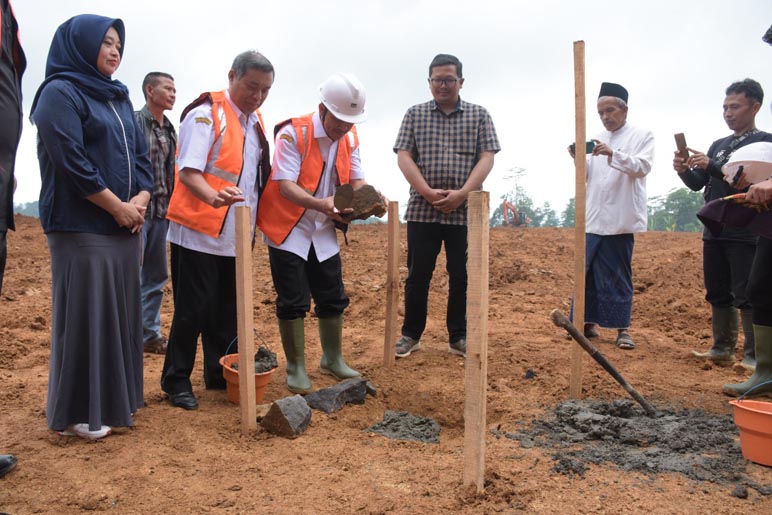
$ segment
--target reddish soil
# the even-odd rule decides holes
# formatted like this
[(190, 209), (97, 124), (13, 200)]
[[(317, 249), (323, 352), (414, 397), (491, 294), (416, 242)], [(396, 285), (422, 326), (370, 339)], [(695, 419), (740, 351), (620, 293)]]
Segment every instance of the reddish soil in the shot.
[[(431, 290), (430, 318), (420, 351), (388, 368), (382, 367), (387, 229), (384, 225), (351, 226), (348, 247), (343, 247), (344, 278), (351, 301), (344, 331), (344, 354), (379, 390), (362, 405), (349, 406), (331, 415), (315, 412), (307, 432), (291, 441), (261, 431), (242, 437), (238, 407), (226, 401), (224, 391), (204, 391), (200, 362), (192, 379), (201, 408), (191, 412), (171, 407), (158, 387), (163, 356), (145, 355), (146, 407), (136, 415), (136, 426), (94, 443), (60, 436), (47, 429), (44, 413), (48, 374), (50, 306), (50, 272), (46, 240), (36, 219), (18, 216), (18, 232), (9, 233), (9, 259), (0, 307), (0, 451), (18, 455), (18, 468), (0, 481), (0, 511), (11, 513), (77, 513), (90, 510), (117, 513), (511, 513), (519, 510), (531, 513), (772, 513), (772, 496), (764, 497), (751, 489), (747, 500), (730, 496), (731, 486), (697, 482), (677, 474), (647, 475), (622, 471), (612, 465), (591, 465), (584, 477), (558, 475), (549, 448), (521, 448), (519, 442), (487, 434), (485, 493), (462, 486), (464, 425), (464, 360), (448, 354), (444, 323), (447, 281), (441, 256)], [(553, 308), (567, 310), (572, 288), (573, 230), (563, 229), (499, 229), (491, 230), (487, 428), (513, 432), (568, 397), (570, 344), (548, 317)], [(637, 236), (634, 261), (635, 296), (632, 333), (638, 349), (624, 352), (613, 345), (613, 331), (603, 330), (596, 344), (632, 385), (658, 407), (698, 407), (718, 415), (731, 413), (720, 385), (744, 378), (742, 372), (697, 363), (689, 350), (709, 348), (710, 319), (702, 288), (700, 234), (650, 233)], [(288, 395), (273, 308), (273, 293), (265, 247), (258, 243), (254, 256), (254, 297), (256, 328), (279, 354), (280, 366), (266, 390), (266, 402)], [(441, 444), (394, 441), (362, 430), (380, 421), (388, 408), (433, 418), (442, 426)], [(584, 357), (583, 396), (603, 400), (625, 398), (625, 392), (588, 356)], [(320, 351), (314, 319), (307, 319), (307, 357), (310, 364), (318, 362)], [(748, 463), (746, 475), (758, 484), (772, 484), (772, 469)], [(172, 319), (172, 305), (167, 294), (161, 319), (166, 332)], [(312, 367), (311, 377), (316, 388), (334, 384)], [(405, 247), (402, 243), (401, 275), (404, 282)], [(537, 375), (526, 381), (528, 368)]]

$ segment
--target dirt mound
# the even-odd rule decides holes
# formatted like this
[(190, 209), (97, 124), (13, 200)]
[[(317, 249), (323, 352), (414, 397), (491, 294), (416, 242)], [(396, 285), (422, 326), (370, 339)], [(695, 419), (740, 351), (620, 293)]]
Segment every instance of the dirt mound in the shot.
[[(448, 289), (444, 257), (440, 256), (430, 292), (430, 315), (420, 351), (388, 368), (383, 367), (386, 225), (350, 225), (348, 246), (342, 246), (344, 281), (351, 300), (344, 326), (344, 355), (378, 390), (364, 405), (350, 405), (332, 414), (315, 413), (306, 433), (292, 441), (259, 430), (252, 437), (241, 437), (239, 408), (227, 401), (224, 392), (204, 390), (200, 352), (192, 380), (201, 409), (189, 412), (169, 406), (159, 386), (163, 356), (145, 354), (145, 407), (137, 413), (134, 426), (94, 443), (58, 436), (47, 429), (44, 413), (47, 384), (51, 309), (48, 249), (37, 220), (18, 216), (18, 231), (9, 233), (8, 267), (0, 303), (0, 451), (18, 455), (18, 468), (0, 481), (0, 511), (11, 513), (78, 513), (86, 510), (119, 513), (468, 513), (591, 513), (771, 513), (772, 496), (763, 495), (763, 485), (772, 484), (772, 469), (744, 462), (737, 453), (736, 433), (729, 417), (731, 410), (719, 387), (744, 378), (740, 372), (701, 363), (689, 355), (692, 349), (706, 350), (710, 344), (710, 313), (703, 296), (700, 234), (647, 233), (636, 237), (633, 267), (635, 294), (632, 333), (638, 348), (629, 352), (614, 347), (614, 331), (604, 329), (594, 343), (636, 389), (667, 415), (646, 425), (617, 384), (587, 356), (583, 363), (583, 398), (599, 401), (606, 411), (567, 402), (571, 342), (550, 322), (549, 313), (557, 307), (566, 313), (572, 290), (573, 230), (505, 228), (491, 230), (486, 461), (485, 494), (462, 488), (464, 449), (464, 360), (448, 353), (444, 316)], [(275, 298), (264, 244), (254, 248), (254, 319), (258, 333), (278, 355), (279, 366), (265, 392), (266, 403), (286, 396), (284, 365), (273, 303)], [(364, 430), (382, 421), (388, 410), (434, 419), (441, 429), (439, 444), (387, 439)], [(333, 385), (335, 380), (317, 371), (321, 354), (316, 319), (306, 320), (306, 360), (315, 389)], [(162, 327), (167, 335), (172, 315), (170, 285), (162, 309)], [(734, 473), (738, 487), (748, 486), (745, 500), (728, 494)], [(560, 435), (557, 443), (535, 432), (549, 429), (532, 421), (541, 420)], [(685, 412), (712, 421), (703, 426), (680, 420)], [(402, 230), (401, 278), (404, 285), (406, 253), (404, 226)], [(699, 434), (708, 430), (717, 437), (698, 449)], [(720, 476), (717, 483), (701, 480), (704, 474)], [(681, 470), (668, 464), (668, 457), (680, 461)], [(514, 441), (504, 434), (525, 435)]]

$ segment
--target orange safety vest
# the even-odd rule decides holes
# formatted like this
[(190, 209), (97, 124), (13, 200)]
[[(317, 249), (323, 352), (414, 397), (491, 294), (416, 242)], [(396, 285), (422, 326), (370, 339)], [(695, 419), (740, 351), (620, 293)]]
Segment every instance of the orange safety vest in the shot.
[[(181, 122), (190, 110), (204, 103), (211, 103), (213, 128), (215, 136), (214, 143), (210, 149), (203, 177), (212, 188), (219, 191), (228, 186), (237, 186), (243, 167), (243, 154), (245, 137), (238, 116), (228, 102), (224, 91), (205, 93), (184, 109), (181, 118)], [(180, 180), (179, 171), (175, 169), (176, 175), (175, 185), (167, 211), (167, 219), (206, 235), (216, 238), (220, 235), (230, 206), (213, 207), (195, 196)], [(258, 181), (261, 181), (262, 170), (270, 168), (268, 143), (263, 131), (263, 121), (260, 112), (256, 111), (260, 123), (255, 128), (261, 143), (262, 157), (258, 172)]]
[[(263, 234), (276, 244), (281, 245), (305, 213), (305, 208), (288, 200), (281, 194), (278, 181), (272, 180), (273, 168), (258, 207), (257, 223)], [(277, 125), (274, 131), (275, 136), (287, 123), (291, 123), (297, 135), (297, 147), (301, 157), (301, 164), (297, 184), (311, 194), (315, 194), (319, 186), (325, 165), (318, 143), (314, 137), (312, 113), (304, 116), (287, 120)], [(339, 184), (348, 184), (351, 165), (351, 154), (359, 145), (356, 128), (352, 128), (346, 135), (338, 141), (338, 148), (335, 166), (337, 172)]]

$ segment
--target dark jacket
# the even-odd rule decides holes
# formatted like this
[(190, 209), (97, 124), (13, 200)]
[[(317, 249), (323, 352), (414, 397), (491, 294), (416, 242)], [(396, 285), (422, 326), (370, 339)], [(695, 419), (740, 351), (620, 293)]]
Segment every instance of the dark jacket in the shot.
[(0, 130), (0, 233), (15, 228), (13, 216), (13, 191), (15, 159), (22, 129), (22, 93), (21, 80), (26, 67), (26, 58), (19, 41), (18, 26), (10, 1), (4, 1), (0, 7), (0, 122), (2, 126)]
[(123, 201), (127, 201), (142, 191), (152, 192), (153, 179), (144, 138), (135, 120), (133, 108), (129, 99), (97, 100), (68, 80), (52, 80), (40, 91), (34, 113), (34, 122), (38, 129), (38, 157), (40, 164), (42, 184), (39, 202), (40, 220), (45, 232), (62, 231), (104, 234), (128, 234), (129, 229), (120, 227), (110, 214), (85, 198), (107, 188)]
[[(733, 148), (729, 148), (735, 138), (731, 136), (717, 140), (710, 146), (707, 155), (710, 159), (710, 163), (707, 169), (694, 168), (678, 175), (687, 187), (694, 191), (698, 191), (705, 188), (703, 194), (706, 203), (724, 197), (747, 190), (735, 190), (724, 180), (721, 166), (726, 163), (733, 152), (738, 149), (755, 142), (766, 141), (772, 142), (772, 134), (760, 131), (749, 135)], [(726, 226), (719, 237), (713, 235), (706, 227), (703, 233), (703, 240), (728, 240), (755, 243), (757, 238), (750, 230), (743, 228)]]

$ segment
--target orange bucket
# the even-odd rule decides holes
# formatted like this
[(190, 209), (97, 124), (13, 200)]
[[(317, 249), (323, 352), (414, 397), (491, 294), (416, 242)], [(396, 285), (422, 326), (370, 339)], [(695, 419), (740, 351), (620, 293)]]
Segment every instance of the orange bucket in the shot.
[[(238, 362), (238, 354), (228, 354), (219, 359), (219, 361), (223, 368), (223, 375), (226, 381), (226, 394), (227, 400), (235, 404), (239, 404), (239, 399), (240, 395), (238, 370), (232, 368), (233, 364)], [(266, 372), (255, 374), (255, 403), (258, 404), (262, 403), (266, 386), (269, 382), (272, 375), (275, 369), (272, 369)]]
[(772, 403), (763, 401), (745, 400), (734, 400), (729, 403), (734, 406), (734, 421), (740, 432), (740, 441), (743, 456), (750, 461), (767, 466), (772, 466)]

